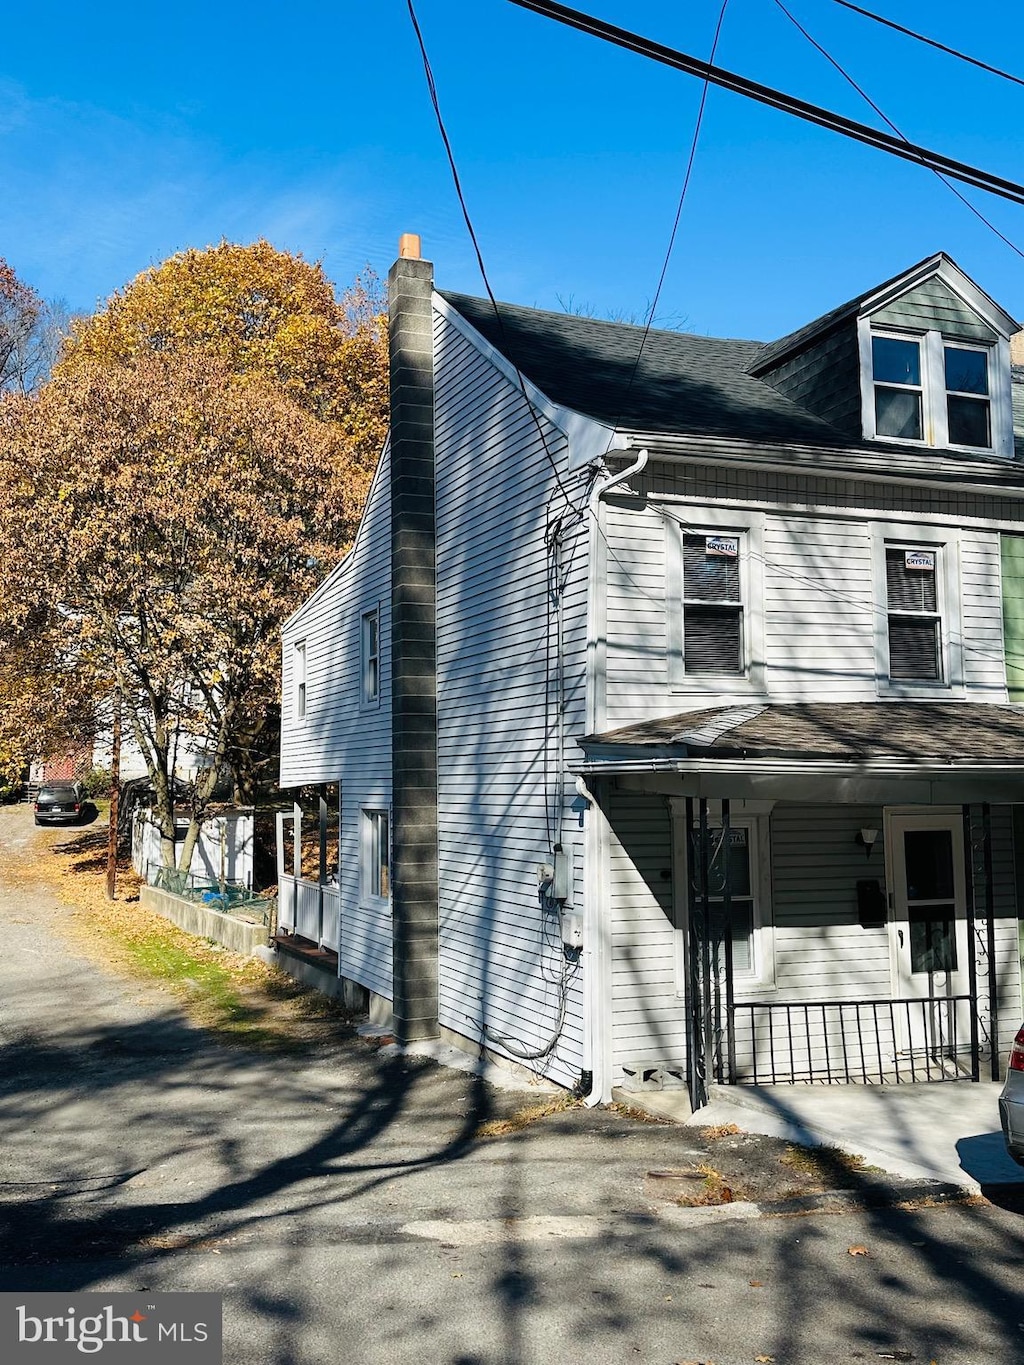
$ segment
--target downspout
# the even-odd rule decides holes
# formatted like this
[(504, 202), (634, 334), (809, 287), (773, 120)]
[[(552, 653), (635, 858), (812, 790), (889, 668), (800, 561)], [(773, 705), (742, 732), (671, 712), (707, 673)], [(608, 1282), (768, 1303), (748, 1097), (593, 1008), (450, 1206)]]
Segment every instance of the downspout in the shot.
[(617, 474), (600, 483), (596, 483), (591, 492), (589, 503), (591, 513), (596, 515), (598, 502), (611, 490), (645, 469), (649, 459), (649, 451), (645, 448), (638, 452), (636, 460)]
[[(590, 1071), (591, 1089), (582, 1102), (589, 1108), (611, 1101), (611, 1041), (606, 1021), (611, 1002), (604, 999), (608, 963), (604, 919), (604, 885), (603, 868), (606, 843), (604, 813), (584, 778), (577, 775), (576, 788), (578, 795), (590, 804), (587, 814), (586, 875), (584, 910), (584, 1052), (585, 1070)], [(595, 524), (599, 513), (598, 504), (608, 492), (644, 470), (650, 457), (647, 449), (641, 449), (632, 463), (615, 475), (595, 484), (589, 499), (589, 511)], [(597, 590), (604, 591), (604, 584), (597, 584)], [(595, 724), (603, 721), (595, 716)]]

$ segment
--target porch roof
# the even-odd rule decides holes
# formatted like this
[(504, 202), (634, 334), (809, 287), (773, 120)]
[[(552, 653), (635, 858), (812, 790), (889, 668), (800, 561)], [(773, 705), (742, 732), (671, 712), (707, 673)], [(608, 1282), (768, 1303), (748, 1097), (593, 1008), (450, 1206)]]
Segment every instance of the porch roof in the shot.
[(951, 702), (881, 701), (874, 703), (749, 703), (691, 711), (584, 737), (578, 742), (587, 756), (580, 770), (597, 775), (672, 773), (687, 776), (686, 791), (711, 796), (752, 793), (795, 799), (806, 796), (931, 803), (941, 801), (1024, 800), (1024, 706)]

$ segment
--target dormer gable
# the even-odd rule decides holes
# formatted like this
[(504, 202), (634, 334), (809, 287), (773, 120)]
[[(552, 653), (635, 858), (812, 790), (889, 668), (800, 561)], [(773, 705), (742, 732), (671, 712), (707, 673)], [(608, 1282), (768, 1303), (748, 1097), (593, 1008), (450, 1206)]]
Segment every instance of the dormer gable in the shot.
[(883, 448), (890, 444), (1014, 458), (1010, 338), (1019, 325), (943, 253), (939, 253), (762, 350), (749, 371), (856, 440)]

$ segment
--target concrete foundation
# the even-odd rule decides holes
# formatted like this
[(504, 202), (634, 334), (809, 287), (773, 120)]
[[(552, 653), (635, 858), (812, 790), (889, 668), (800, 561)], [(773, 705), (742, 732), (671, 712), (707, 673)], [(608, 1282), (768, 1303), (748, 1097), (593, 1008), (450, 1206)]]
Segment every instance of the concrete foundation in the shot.
[(255, 948), (268, 942), (268, 928), (262, 924), (254, 924), (151, 886), (144, 886), (140, 893), (140, 904), (167, 918), (187, 932), (217, 942), (238, 953), (251, 955)]

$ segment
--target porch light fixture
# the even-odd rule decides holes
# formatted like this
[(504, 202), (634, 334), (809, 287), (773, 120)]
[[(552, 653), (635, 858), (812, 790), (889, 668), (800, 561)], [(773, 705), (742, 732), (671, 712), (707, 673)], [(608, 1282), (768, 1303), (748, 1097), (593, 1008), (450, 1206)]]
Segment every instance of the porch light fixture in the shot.
[(867, 857), (870, 857), (874, 845), (878, 836), (878, 832), (877, 828), (862, 827), (855, 836), (855, 843), (864, 847)]

